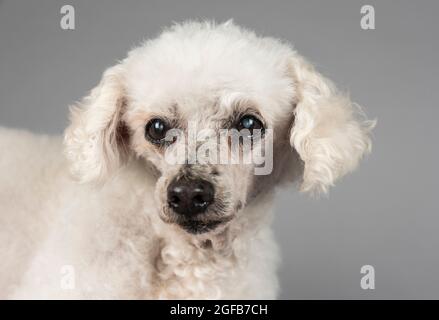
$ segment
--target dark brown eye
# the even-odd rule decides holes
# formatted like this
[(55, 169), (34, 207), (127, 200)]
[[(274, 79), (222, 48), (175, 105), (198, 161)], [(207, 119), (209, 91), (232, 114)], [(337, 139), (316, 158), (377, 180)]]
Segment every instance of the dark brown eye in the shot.
[(168, 125), (164, 120), (157, 118), (150, 120), (147, 124), (145, 128), (145, 137), (150, 141), (156, 144), (160, 144), (165, 141), (164, 140), (166, 136), (167, 131), (169, 130), (169, 126)]
[(253, 131), (258, 130), (260, 130), (261, 135), (263, 134), (264, 130), (264, 126), (262, 122), (259, 119), (252, 115), (245, 115), (240, 118), (240, 119), (236, 127), (237, 130), (240, 131), (244, 129), (246, 129), (250, 131), (250, 135), (253, 136), (255, 132)]

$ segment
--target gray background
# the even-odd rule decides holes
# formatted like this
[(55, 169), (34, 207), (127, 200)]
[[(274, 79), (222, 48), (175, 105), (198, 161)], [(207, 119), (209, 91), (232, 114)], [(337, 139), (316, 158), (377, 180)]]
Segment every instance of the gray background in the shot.
[[(274, 1), (52, 1), (0, 1), (0, 125), (28, 128), (36, 132), (61, 133), (67, 122), (67, 106), (80, 98), (97, 83), (103, 70), (125, 56), (127, 50), (144, 38), (156, 36), (164, 25), (190, 18), (212, 18), (222, 21), (230, 18), (262, 34), (284, 38), (294, 43), (297, 49), (343, 89), (349, 90), (353, 99), (365, 107), (369, 117), (378, 119), (378, 126), (374, 132), (374, 150), (358, 171), (342, 180), (327, 199), (313, 200), (290, 189), (282, 192), (277, 206), (275, 232), (281, 246), (283, 261), (280, 273), (283, 298), (439, 298), (438, 215), (438, 125), (439, 113), (437, 104), (438, 54), (439, 47), (437, 18), (439, 1)], [(59, 28), (60, 8), (64, 4), (73, 4), (76, 10), (76, 31), (67, 31)], [(373, 4), (376, 11), (376, 30), (366, 31), (360, 28), (360, 7), (365, 4)], [(363, 291), (360, 286), (360, 267), (366, 264), (374, 265), (376, 273), (376, 290)]]

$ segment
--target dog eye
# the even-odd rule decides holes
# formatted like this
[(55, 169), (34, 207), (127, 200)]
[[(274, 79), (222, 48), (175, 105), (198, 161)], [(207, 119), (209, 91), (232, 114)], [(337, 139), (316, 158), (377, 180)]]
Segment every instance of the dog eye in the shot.
[(263, 124), (259, 119), (252, 115), (245, 115), (240, 118), (240, 119), (236, 127), (237, 130), (240, 131), (244, 129), (246, 129), (250, 131), (252, 137), (254, 134), (254, 130), (260, 130), (260, 131), (262, 135), (264, 130), (264, 126)]
[(164, 120), (157, 118), (151, 120), (146, 124), (145, 131), (145, 137), (153, 143), (157, 144), (161, 144), (166, 136), (167, 131), (169, 130), (169, 126), (168, 125)]

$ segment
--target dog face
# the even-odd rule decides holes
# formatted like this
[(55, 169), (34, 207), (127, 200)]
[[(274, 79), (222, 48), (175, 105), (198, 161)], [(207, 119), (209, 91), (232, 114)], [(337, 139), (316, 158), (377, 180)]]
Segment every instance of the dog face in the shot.
[[(176, 26), (162, 34), (158, 39), (148, 42), (130, 52), (127, 58), (104, 73), (101, 82), (81, 104), (72, 109), (72, 123), (65, 135), (66, 153), (71, 162), (72, 172), (83, 182), (103, 180), (126, 161), (143, 161), (146, 167), (152, 167), (157, 176), (155, 197), (160, 217), (164, 222), (177, 224), (190, 233), (202, 233), (214, 230), (231, 222), (238, 215), (243, 214), (243, 208), (262, 193), (270, 191), (274, 185), (285, 179), (293, 179), (293, 172), (300, 172), (301, 190), (313, 192), (326, 192), (337, 178), (354, 169), (362, 155), (370, 149), (369, 132), (374, 123), (357, 120), (355, 110), (348, 98), (339, 93), (333, 85), (287, 45), (270, 38), (261, 38), (228, 22), (221, 25), (190, 23)], [(263, 162), (243, 161), (245, 155), (257, 153), (266, 155)], [(266, 169), (261, 175), (255, 172), (262, 167)], [(238, 161), (230, 161), (237, 153)]]

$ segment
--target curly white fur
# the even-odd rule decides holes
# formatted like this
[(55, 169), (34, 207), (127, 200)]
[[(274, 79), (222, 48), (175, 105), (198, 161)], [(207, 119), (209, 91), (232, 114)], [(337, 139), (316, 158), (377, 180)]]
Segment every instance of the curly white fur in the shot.
[[(327, 192), (337, 179), (355, 168), (361, 158), (371, 147), (369, 134), (374, 122), (359, 119), (359, 109), (288, 45), (272, 38), (262, 38), (229, 22), (222, 24), (187, 22), (165, 31), (159, 38), (147, 42), (130, 52), (127, 58), (105, 72), (100, 83), (89, 96), (71, 110), (71, 123), (64, 137), (65, 159), (61, 138), (34, 135), (21, 131), (0, 129), (0, 229), (0, 298), (213, 298), (275, 298), (279, 292), (276, 274), (278, 254), (270, 227), (274, 186), (284, 180), (293, 180), (293, 176), (285, 178), (291, 167), (300, 168), (301, 190), (312, 192)], [(158, 113), (170, 116), (178, 105), (179, 118), (197, 121), (200, 126), (215, 126), (215, 119), (228, 115), (234, 107), (242, 105), (251, 102), (275, 133), (275, 171), (270, 177), (255, 179), (246, 167), (221, 167), (216, 187), (224, 194), (227, 212), (232, 220), (218, 230), (199, 235), (189, 234), (173, 223), (164, 219), (163, 206), (166, 184), (181, 168), (167, 166), (160, 151), (145, 140), (143, 129), (148, 118)], [(295, 155), (299, 156), (300, 166), (293, 162)], [(198, 168), (201, 175), (207, 168)]]

